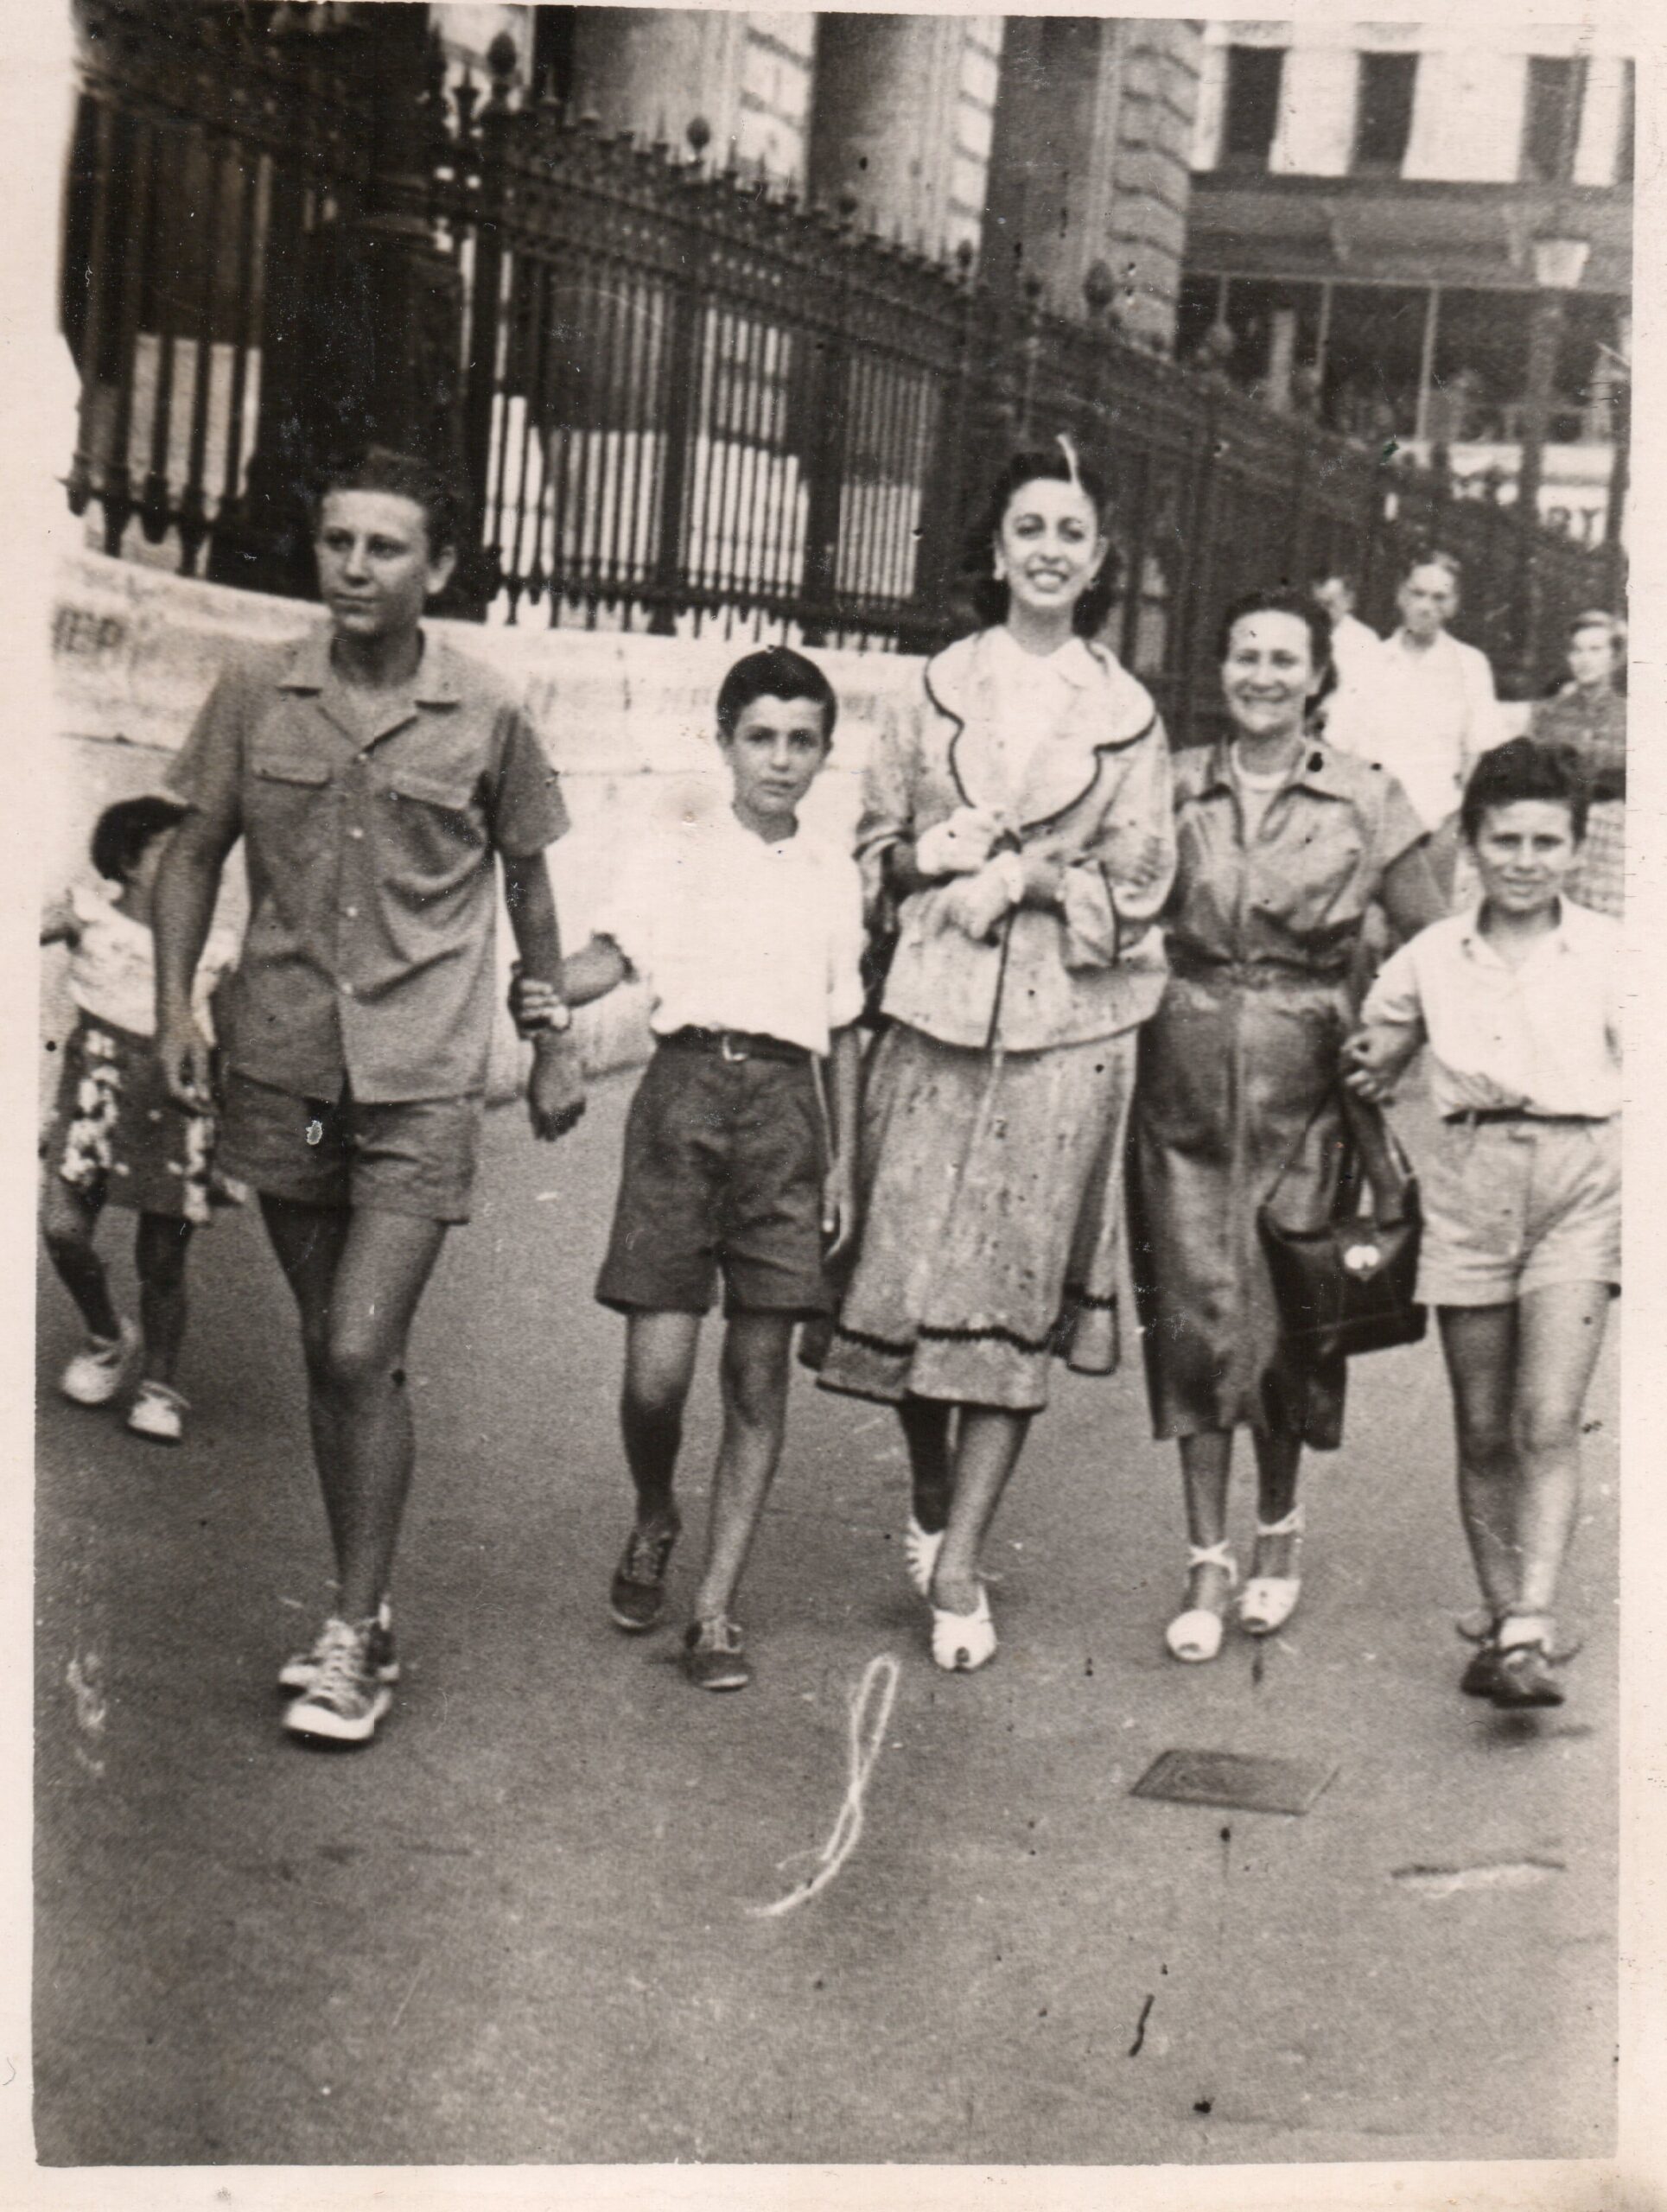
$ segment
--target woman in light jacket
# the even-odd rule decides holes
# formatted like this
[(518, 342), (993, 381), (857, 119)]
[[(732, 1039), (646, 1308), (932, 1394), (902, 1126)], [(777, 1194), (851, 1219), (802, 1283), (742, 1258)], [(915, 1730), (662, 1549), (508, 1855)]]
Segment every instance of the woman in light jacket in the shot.
[(1062, 440), (1059, 450), (1019, 455), (997, 482), (980, 541), (983, 628), (932, 658), (913, 703), (882, 734), (868, 772), (858, 848), (876, 903), (895, 903), (899, 937), (881, 1005), (889, 1022), (872, 1057), (865, 1084), (862, 1239), (821, 1378), (825, 1387), (895, 1405), (907, 1440), (914, 1491), (907, 1552), (911, 1579), (932, 1605), (933, 1658), (946, 1669), (978, 1668), (996, 1649), (979, 1554), (1058, 1354), (1093, 1372), (1114, 1366), (1120, 1161), (1133, 1079), (1135, 1033), (1161, 997), (1165, 968), (1155, 921), (1174, 868), (1169, 748), (1150, 696), (1093, 637), (1109, 606), (1105, 493)]

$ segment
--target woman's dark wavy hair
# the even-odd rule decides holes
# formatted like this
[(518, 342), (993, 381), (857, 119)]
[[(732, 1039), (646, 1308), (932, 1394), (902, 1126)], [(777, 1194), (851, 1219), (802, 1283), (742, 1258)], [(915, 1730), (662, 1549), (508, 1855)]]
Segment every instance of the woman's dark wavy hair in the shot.
[(1577, 843), (1586, 836), (1590, 792), (1586, 771), (1572, 747), (1523, 736), (1484, 753), (1471, 772), (1462, 797), (1460, 815), (1461, 833), (1467, 844), (1475, 845), (1487, 810), (1527, 800), (1568, 805), (1572, 835)]
[[(1073, 474), (1063, 451), (1058, 446), (1022, 451), (1014, 455), (996, 480), (964, 551), (964, 567), (970, 582), (973, 611), (980, 627), (992, 627), (1006, 620), (1009, 598), (1008, 586), (990, 574), (991, 549), (1013, 497), (1028, 484), (1040, 480), (1072, 482)], [(1078, 600), (1072, 613), (1073, 628), (1079, 636), (1094, 637), (1102, 630), (1116, 595), (1120, 566), (1110, 548), (1099, 574)], [(1111, 513), (1110, 493), (1105, 480), (1094, 467), (1079, 461), (1074, 477), (1094, 506), (1102, 535), (1109, 534)]]
[(1247, 617), (1262, 613), (1284, 613), (1300, 620), (1308, 630), (1314, 666), (1321, 671), (1321, 683), (1308, 706), (1310, 715), (1336, 687), (1337, 677), (1332, 646), (1333, 623), (1323, 609), (1306, 594), (1285, 585), (1250, 590), (1236, 597), (1223, 612), (1216, 638), (1216, 659), (1218, 666), (1225, 664), (1236, 625)]

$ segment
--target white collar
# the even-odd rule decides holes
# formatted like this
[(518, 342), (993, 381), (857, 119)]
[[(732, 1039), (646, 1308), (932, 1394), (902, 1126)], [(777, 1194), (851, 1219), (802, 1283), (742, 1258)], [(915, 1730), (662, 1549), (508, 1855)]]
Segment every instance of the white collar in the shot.
[(1099, 671), (1082, 637), (1074, 634), (1063, 645), (1047, 656), (1031, 654), (1020, 645), (1004, 622), (988, 632), (991, 649), (1009, 675), (1021, 675), (1033, 680), (1040, 670), (1060, 676), (1079, 690), (1096, 680)]
[[(1518, 966), (1527, 966), (1554, 953), (1568, 953), (1576, 950), (1584, 930), (1585, 911), (1562, 893), (1556, 925), (1535, 944), (1526, 960)], [(1511, 967), (1479, 930), (1481, 900), (1463, 911), (1460, 919), (1460, 941), (1466, 950), (1499, 966)]]

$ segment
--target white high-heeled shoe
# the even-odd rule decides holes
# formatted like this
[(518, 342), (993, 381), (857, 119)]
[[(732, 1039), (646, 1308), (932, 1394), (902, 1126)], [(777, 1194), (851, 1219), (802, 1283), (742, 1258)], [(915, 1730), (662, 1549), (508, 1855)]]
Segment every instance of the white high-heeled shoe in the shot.
[(932, 1656), (939, 1668), (948, 1671), (975, 1671), (993, 1657), (998, 1645), (986, 1590), (981, 1580), (977, 1610), (970, 1615), (956, 1614), (932, 1605)]
[[(1224, 1612), (1204, 1607), (1192, 1607), (1173, 1618), (1165, 1630), (1165, 1642), (1173, 1657), (1189, 1663), (1205, 1663), (1218, 1657), (1224, 1635)], [(1199, 1567), (1212, 1567), (1225, 1571), (1229, 1593), (1238, 1583), (1238, 1567), (1226, 1539), (1207, 1548), (1188, 1546), (1187, 1566), (1189, 1574)]]
[(929, 1599), (932, 1579), (946, 1531), (928, 1532), (912, 1515), (905, 1535), (905, 1563), (909, 1580), (917, 1594), (924, 1599)]
[[(1252, 1576), (1246, 1584), (1239, 1605), (1239, 1624), (1249, 1634), (1260, 1637), (1276, 1633), (1292, 1617), (1300, 1596), (1302, 1578), (1297, 1573), (1282, 1576)], [(1280, 1521), (1272, 1524), (1257, 1523), (1257, 1537), (1292, 1536), (1300, 1540), (1304, 1523), (1302, 1507), (1299, 1504)]]

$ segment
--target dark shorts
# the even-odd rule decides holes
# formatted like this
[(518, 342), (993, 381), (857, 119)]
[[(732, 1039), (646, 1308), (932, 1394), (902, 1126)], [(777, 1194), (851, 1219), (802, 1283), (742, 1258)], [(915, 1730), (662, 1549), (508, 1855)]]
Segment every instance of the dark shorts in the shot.
[(621, 1179), (608, 1250), (595, 1288), (599, 1301), (621, 1311), (708, 1313), (720, 1273), (724, 1283), (724, 1310), (818, 1315), (832, 1310), (821, 1236), (824, 1147), (811, 1065), (756, 1058), (740, 1060), (660, 1046), (651, 1061), (632, 1103), (626, 1128)]
[(219, 1157), (222, 1172), (244, 1181), (263, 1196), (330, 1209), (373, 1209), (453, 1224), (468, 1220), (484, 1102), (480, 1095), (390, 1103), (365, 1103), (345, 1094), (335, 1103), (296, 1096), (232, 1071), (226, 1079)]

